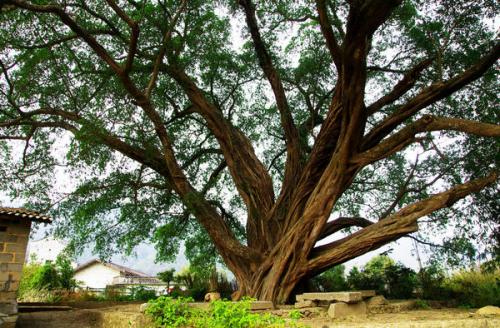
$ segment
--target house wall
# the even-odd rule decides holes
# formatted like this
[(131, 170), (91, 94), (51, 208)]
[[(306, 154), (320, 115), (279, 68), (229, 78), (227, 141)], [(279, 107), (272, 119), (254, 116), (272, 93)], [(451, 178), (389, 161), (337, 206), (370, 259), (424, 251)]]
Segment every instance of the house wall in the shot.
[(117, 270), (106, 266), (100, 263), (95, 263), (79, 271), (74, 274), (74, 278), (77, 282), (80, 287), (87, 288), (104, 288), (108, 285), (111, 285), (114, 277), (120, 276), (120, 272)]
[(17, 292), (24, 262), (26, 257), (26, 251), (31, 225), (31, 221), (25, 219), (13, 218), (0, 214), (0, 313), (11, 316), (11, 323), (9, 317), (2, 318), (3, 324), (0, 323), (0, 327), (4, 328), (15, 322), (17, 311)]

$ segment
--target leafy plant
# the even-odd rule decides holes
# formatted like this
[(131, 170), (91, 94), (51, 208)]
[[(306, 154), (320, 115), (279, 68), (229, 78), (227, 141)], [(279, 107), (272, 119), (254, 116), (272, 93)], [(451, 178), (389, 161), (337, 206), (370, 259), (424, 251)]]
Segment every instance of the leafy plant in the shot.
[(186, 326), (191, 318), (192, 312), (187, 303), (194, 300), (190, 298), (182, 298), (182, 297), (175, 299), (165, 296), (161, 296), (155, 300), (149, 301), (148, 306), (145, 311), (148, 315), (152, 316), (156, 325), (160, 327), (181, 327)]
[(334, 267), (333, 267), (321, 274), (311, 279), (311, 282), (317, 290), (325, 292), (330, 291), (343, 291), (348, 289), (348, 285), (345, 276), (345, 265), (339, 265)]
[(427, 301), (419, 299), (415, 300), (415, 308), (420, 309), (429, 309), (430, 307)]
[(489, 305), (500, 306), (500, 270), (493, 273), (483, 273), (479, 271), (471, 270), (469, 271), (459, 271), (444, 281), (444, 288), (448, 289), (452, 297), (457, 300), (459, 304), (469, 306), (474, 308)]
[[(274, 316), (268, 313), (262, 314), (252, 313), (250, 310), (252, 299), (248, 298), (238, 302), (232, 302), (223, 300), (219, 300), (212, 302), (208, 311), (189, 308), (188, 303), (194, 300), (190, 298), (181, 298), (175, 299), (168, 297), (161, 297), (150, 302), (146, 310), (147, 314), (152, 316), (157, 326), (162, 327), (181, 327), (204, 328), (246, 328), (285, 327), (286, 321), (280, 317)], [(292, 319), (297, 320), (301, 314), (294, 313)], [(295, 321), (291, 321), (291, 326), (296, 327), (298, 326)]]

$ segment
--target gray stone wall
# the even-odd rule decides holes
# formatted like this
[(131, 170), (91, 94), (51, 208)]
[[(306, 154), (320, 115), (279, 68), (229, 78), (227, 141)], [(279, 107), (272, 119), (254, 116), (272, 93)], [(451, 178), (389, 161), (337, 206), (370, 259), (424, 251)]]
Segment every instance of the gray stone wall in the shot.
[(15, 324), (15, 320), (17, 316), (17, 293), (22, 273), (23, 265), (25, 261), (27, 245), (29, 237), (31, 225), (31, 221), (23, 218), (14, 218), (0, 214), (0, 328), (9, 327)]

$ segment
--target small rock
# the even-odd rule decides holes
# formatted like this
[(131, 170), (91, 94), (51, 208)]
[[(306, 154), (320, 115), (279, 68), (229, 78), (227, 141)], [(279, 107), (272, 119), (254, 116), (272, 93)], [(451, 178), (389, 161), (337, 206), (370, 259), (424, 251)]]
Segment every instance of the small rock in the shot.
[(140, 311), (141, 313), (145, 313), (145, 311), (149, 305), (149, 303), (144, 303), (140, 305)]
[(370, 307), (376, 306), (387, 305), (388, 303), (388, 301), (384, 298), (386, 297), (379, 295), (381, 296), (376, 296), (369, 298), (366, 302), (367, 306)]
[(479, 309), (475, 312), (478, 315), (500, 315), (500, 308), (496, 306), (486, 306)]
[(220, 293), (216, 292), (209, 292), (211, 293), (207, 293), (204, 298), (205, 302), (211, 302), (222, 299)]

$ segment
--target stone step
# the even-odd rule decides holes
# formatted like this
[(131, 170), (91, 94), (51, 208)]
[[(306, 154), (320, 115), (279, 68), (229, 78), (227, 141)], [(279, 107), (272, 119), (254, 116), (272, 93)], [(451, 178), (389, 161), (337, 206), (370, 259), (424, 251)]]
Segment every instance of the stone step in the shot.
[(297, 295), (297, 301), (300, 302), (308, 300), (315, 301), (343, 302), (348, 303), (355, 303), (363, 301), (362, 292), (327, 292), (325, 293), (305, 293), (301, 295)]

